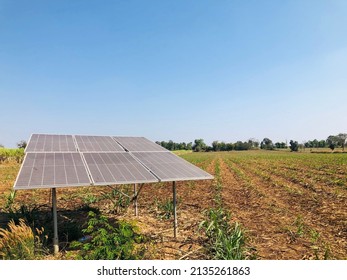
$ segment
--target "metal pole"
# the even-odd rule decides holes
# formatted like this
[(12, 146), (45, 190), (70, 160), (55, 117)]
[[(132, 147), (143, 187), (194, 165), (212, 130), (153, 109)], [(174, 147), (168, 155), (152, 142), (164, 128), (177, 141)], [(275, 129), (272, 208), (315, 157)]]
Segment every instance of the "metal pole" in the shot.
[(176, 203), (176, 183), (177, 182), (173, 181), (173, 207), (174, 223), (174, 238), (176, 238), (177, 234), (177, 220)]
[(137, 199), (137, 184), (134, 184), (134, 202), (135, 216), (138, 216), (138, 212)]
[(59, 251), (58, 231), (57, 216), (57, 207), (56, 192), (56, 188), (53, 188), (52, 191), (52, 201), (53, 215), (54, 233), (53, 244), (54, 254), (56, 255)]

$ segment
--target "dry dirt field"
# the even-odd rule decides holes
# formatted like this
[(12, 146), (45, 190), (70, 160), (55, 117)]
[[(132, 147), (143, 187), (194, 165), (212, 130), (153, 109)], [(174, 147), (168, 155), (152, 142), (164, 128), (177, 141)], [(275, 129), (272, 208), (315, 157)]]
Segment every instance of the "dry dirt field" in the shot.
[[(273, 151), (247, 151), (243, 152), (191, 153), (180, 155), (184, 158), (214, 175), (217, 166), (220, 170), (219, 178), (222, 183), (222, 201), (224, 208), (231, 212), (231, 222), (237, 221), (241, 224), (247, 237), (247, 247), (252, 258), (261, 259), (347, 259), (347, 154), (328, 154), (296, 153)], [(63, 250), (59, 258), (72, 258), (66, 253), (69, 249), (69, 242), (82, 236), (80, 231), (87, 218), (89, 209), (97, 209), (110, 218), (134, 221), (146, 238), (146, 259), (206, 259), (207, 255), (203, 246), (206, 241), (205, 231), (199, 229), (199, 223), (205, 219), (205, 210), (214, 206), (214, 197), (216, 190), (216, 179), (211, 181), (177, 182), (178, 212), (178, 237), (173, 239), (172, 215), (170, 215), (170, 201), (172, 197), (171, 183), (144, 184), (138, 200), (139, 216), (135, 217), (132, 205), (127, 205), (126, 198), (122, 193), (132, 194), (132, 186), (67, 188), (57, 190), (60, 246)], [(17, 191), (14, 207), (28, 213), (33, 223), (44, 224), (49, 233), (51, 227), (50, 190)], [(0, 226), (5, 228), (8, 218), (6, 203), (19, 168), (19, 163), (0, 163)]]

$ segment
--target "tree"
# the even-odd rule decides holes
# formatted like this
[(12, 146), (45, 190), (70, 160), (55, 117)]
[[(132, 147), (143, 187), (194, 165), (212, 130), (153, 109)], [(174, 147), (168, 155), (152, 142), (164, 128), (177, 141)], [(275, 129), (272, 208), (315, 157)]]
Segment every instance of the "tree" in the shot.
[(203, 139), (195, 139), (194, 142), (194, 144), (192, 148), (194, 152), (198, 152), (205, 151), (207, 148), (206, 144), (205, 144)]
[(248, 142), (250, 149), (258, 149), (259, 147), (259, 141), (253, 138), (250, 138), (248, 141)]
[(287, 148), (286, 143), (282, 142), (276, 142), (275, 145), (276, 148), (279, 149), (283, 149)]
[(319, 143), (319, 147), (322, 148), (326, 147), (326, 141), (324, 140), (320, 140)]
[(17, 147), (20, 148), (25, 149), (27, 145), (27, 142), (25, 140), (21, 140), (21, 141), (17, 143)]
[(0, 148), (4, 148), (4, 145), (0, 144)]
[(337, 137), (333, 135), (331, 135), (327, 138), (326, 142), (329, 148), (330, 148), (333, 152), (335, 148), (338, 144), (338, 140), (339, 141)]
[(271, 140), (268, 138), (264, 138), (260, 145), (261, 149), (272, 150), (274, 149), (274, 146), (272, 140)]
[(212, 142), (212, 150), (215, 151), (219, 151), (220, 149), (220, 145), (218, 141), (216, 140)]
[(290, 140), (290, 150), (293, 152), (297, 152), (299, 147), (299, 145), (297, 141)]
[(344, 150), (344, 149), (346, 142), (347, 138), (347, 134), (345, 133), (339, 133), (336, 137), (336, 139), (338, 143), (342, 148), (343, 152)]

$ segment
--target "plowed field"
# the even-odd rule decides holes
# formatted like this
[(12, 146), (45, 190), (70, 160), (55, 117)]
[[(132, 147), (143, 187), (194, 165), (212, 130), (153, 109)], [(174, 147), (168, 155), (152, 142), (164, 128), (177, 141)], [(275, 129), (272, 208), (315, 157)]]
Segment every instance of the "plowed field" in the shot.
[[(238, 221), (245, 231), (247, 238), (247, 245), (253, 256), (258, 259), (347, 259), (347, 156), (343, 154), (319, 154), (280, 152), (248, 151), (244, 152), (199, 153), (185, 154), (181, 156), (214, 175), (215, 165), (219, 164), (221, 172), (223, 206), (231, 212), (231, 222)], [(167, 183), (144, 185), (139, 198), (139, 216), (134, 218), (132, 205), (126, 207), (120, 202), (105, 199), (105, 195), (113, 190), (106, 187), (93, 187), (58, 189), (59, 233), (63, 253), (59, 258), (66, 258), (64, 251), (68, 246), (69, 242), (78, 236), (71, 231), (71, 225), (82, 226), (86, 219), (89, 208), (96, 208), (111, 218), (133, 220), (147, 237), (147, 259), (205, 259), (207, 256), (203, 246), (206, 240), (204, 232), (198, 228), (199, 223), (205, 219), (204, 211), (214, 206), (215, 181), (177, 182), (179, 232), (177, 239), (173, 239), (172, 217), (166, 207), (172, 196), (171, 184)], [(14, 206), (27, 205), (28, 209), (36, 209), (39, 218), (45, 217), (50, 221), (50, 190), (18, 191)], [(0, 167), (0, 211), (1, 227), (7, 223), (6, 198), (10, 192), (19, 168), (17, 163), (2, 163)], [(132, 186), (116, 187), (121, 188), (123, 193), (131, 193)]]

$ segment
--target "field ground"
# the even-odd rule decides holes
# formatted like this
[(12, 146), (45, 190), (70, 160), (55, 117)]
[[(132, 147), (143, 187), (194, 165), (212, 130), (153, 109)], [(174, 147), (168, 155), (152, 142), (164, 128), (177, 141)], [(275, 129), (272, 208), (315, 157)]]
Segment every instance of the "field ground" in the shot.
[[(248, 249), (254, 258), (261, 259), (347, 259), (347, 154), (328, 154), (252, 151), (239, 152), (197, 153), (184, 153), (179, 155), (214, 175), (216, 165), (220, 165), (222, 186), (222, 200), (224, 208), (231, 211), (231, 221), (238, 221), (246, 232)], [(139, 198), (139, 217), (134, 217), (132, 205), (123, 209), (121, 197), (114, 197), (113, 201), (104, 197), (113, 190), (107, 187), (90, 187), (57, 189), (60, 245), (64, 251), (68, 249), (69, 242), (80, 237), (80, 228), (86, 220), (89, 209), (96, 208), (111, 218), (135, 221), (141, 231), (147, 238), (145, 257), (149, 259), (205, 259), (207, 256), (203, 246), (206, 240), (204, 232), (198, 228), (201, 221), (205, 219), (204, 211), (214, 206), (213, 198), (216, 190), (216, 181), (177, 182), (179, 232), (177, 240), (173, 238), (172, 218), (167, 210), (172, 194), (171, 183), (145, 184)], [(44, 221), (48, 232), (51, 226), (50, 190), (17, 191), (14, 206), (26, 205), (34, 220)], [(6, 200), (11, 190), (20, 165), (16, 163), (0, 163), (0, 226), (5, 227), (8, 216), (6, 212)], [(131, 192), (132, 186), (118, 186), (124, 192)], [(59, 258), (69, 258), (68, 254), (63, 253)], [(115, 198), (121, 199), (115, 203)]]

